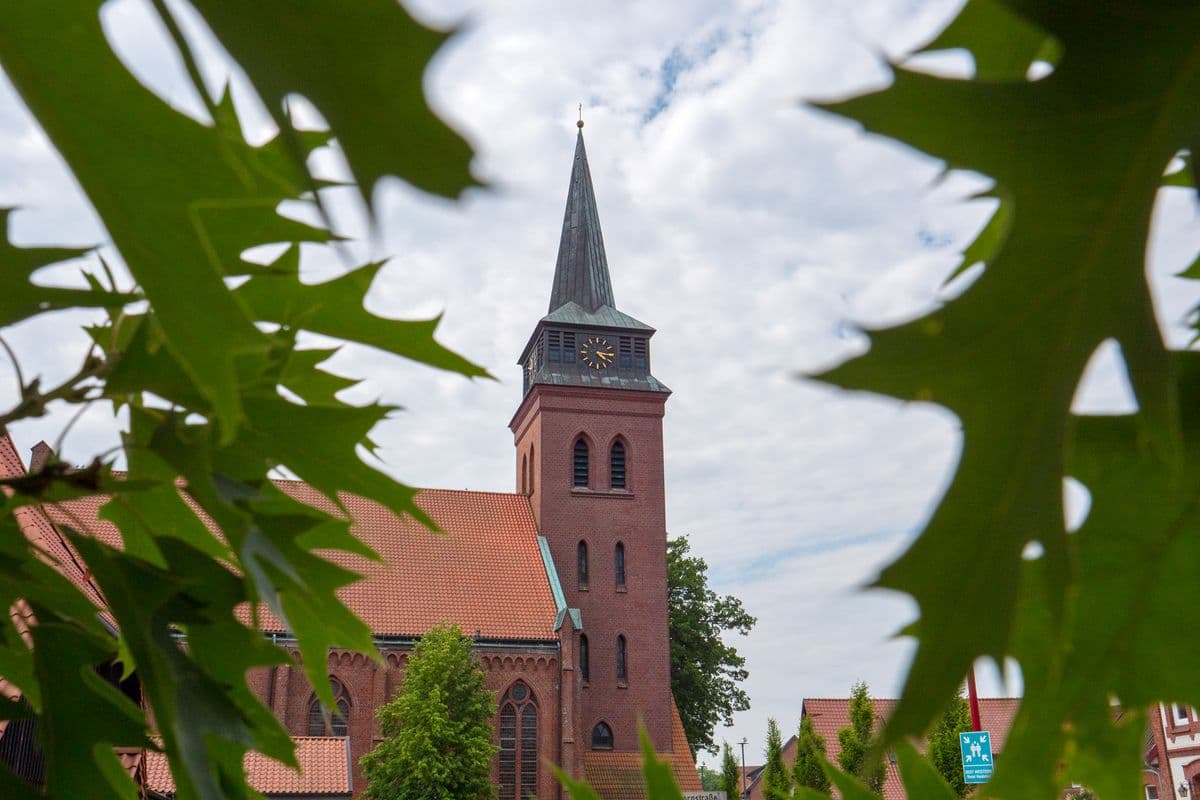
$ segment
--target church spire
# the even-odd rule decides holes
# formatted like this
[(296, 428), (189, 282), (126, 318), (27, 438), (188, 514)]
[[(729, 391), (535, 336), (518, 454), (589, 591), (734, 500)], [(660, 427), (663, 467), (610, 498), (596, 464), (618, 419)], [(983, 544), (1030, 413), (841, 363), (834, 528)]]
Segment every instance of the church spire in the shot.
[(550, 314), (569, 302), (574, 302), (587, 312), (594, 312), (602, 306), (615, 307), (615, 303), (602, 236), (595, 197), (582, 134), (582, 119), (577, 123), (579, 130), (549, 308)]

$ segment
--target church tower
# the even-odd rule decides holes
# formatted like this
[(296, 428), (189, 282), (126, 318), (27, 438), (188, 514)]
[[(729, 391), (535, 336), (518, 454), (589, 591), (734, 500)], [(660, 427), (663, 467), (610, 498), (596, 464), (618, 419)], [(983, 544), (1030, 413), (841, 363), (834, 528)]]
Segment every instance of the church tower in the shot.
[(639, 750), (637, 722), (642, 719), (658, 752), (672, 751), (672, 710), (667, 613), (666, 540), (662, 420), (669, 390), (652, 375), (650, 345), (654, 329), (617, 309), (581, 129), (577, 140), (548, 313), (539, 320), (521, 356), (524, 397), (510, 424), (516, 443), (517, 491), (528, 496), (540, 534), (547, 540), (568, 606), (580, 609), (581, 629), (576, 634), (578, 701), (571, 725), (576, 769), (589, 762), (589, 753)]

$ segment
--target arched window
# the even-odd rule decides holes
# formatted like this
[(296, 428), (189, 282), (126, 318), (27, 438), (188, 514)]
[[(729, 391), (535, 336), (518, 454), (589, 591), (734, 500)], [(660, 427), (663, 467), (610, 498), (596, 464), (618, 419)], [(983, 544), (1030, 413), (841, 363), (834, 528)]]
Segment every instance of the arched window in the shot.
[(529, 456), (529, 469), (528, 480), (529, 494), (531, 495), (535, 493), (535, 476), (536, 470), (535, 447), (531, 445)]
[(588, 639), (586, 635), (580, 635), (579, 662), (579, 666), (581, 678), (584, 683), (589, 682), (590, 678), (589, 649)]
[(591, 745), (593, 749), (611, 750), (613, 747), (613, 735), (612, 730), (608, 724), (604, 722), (600, 722), (593, 727)]
[(624, 587), (626, 582), (625, 557), (625, 546), (621, 541), (615, 544), (614, 561), (614, 567), (615, 585), (618, 587)]
[(538, 783), (538, 711), (536, 699), (531, 689), (522, 681), (517, 680), (505, 693), (500, 702), (499, 751), (499, 800), (525, 800), (536, 796)]
[(610, 454), (610, 483), (612, 488), (619, 489), (623, 489), (627, 487), (626, 476), (626, 454), (624, 445), (620, 440), (613, 443)]
[(573, 450), (573, 485), (577, 487), (585, 487), (589, 485), (589, 449), (587, 443), (582, 437), (576, 440)]
[(351, 705), (349, 695), (344, 686), (337, 678), (330, 676), (330, 686), (335, 702), (335, 709), (327, 723), (323, 709), (314, 692), (310, 698), (308, 712), (308, 736), (348, 736), (348, 719)]
[(617, 639), (616, 658), (616, 675), (619, 683), (624, 683), (627, 679), (627, 649), (626, 640), (623, 635), (618, 635)]
[(528, 494), (528, 460), (527, 456), (522, 456), (522, 459), (520, 471), (520, 490), (522, 494)]
[(587, 588), (588, 582), (589, 567), (588, 560), (588, 550), (587, 543), (581, 540), (578, 544), (577, 549), (577, 579), (579, 588)]

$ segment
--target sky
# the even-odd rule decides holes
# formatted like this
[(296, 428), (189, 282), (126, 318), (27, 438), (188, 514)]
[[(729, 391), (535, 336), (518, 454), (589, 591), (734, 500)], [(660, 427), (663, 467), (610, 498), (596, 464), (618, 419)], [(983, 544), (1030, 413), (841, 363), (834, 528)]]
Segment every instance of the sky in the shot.
[[(408, 5), (426, 23), (461, 29), (430, 65), (425, 85), (432, 105), (476, 150), (473, 172), (488, 184), (455, 202), (431, 197), (391, 178), (375, 188), (381, 230), (371, 238), (363, 209), (350, 192), (333, 190), (326, 198), (339, 232), (362, 240), (339, 251), (305, 247), (304, 271), (315, 278), (345, 270), (348, 258), (391, 258), (366, 298), (370, 310), (389, 317), (444, 315), (438, 339), (487, 368), (498, 381), (471, 381), (349, 346), (329, 366), (364, 383), (346, 396), (404, 406), (374, 432), (386, 472), (417, 486), (513, 491), (516, 464), (508, 422), (520, 399), (519, 352), (547, 306), (572, 158), (579, 105), (618, 308), (658, 329), (651, 346), (655, 375), (673, 390), (665, 422), (668, 530), (708, 561), (713, 589), (738, 596), (759, 621), (751, 636), (731, 640), (747, 658), (751, 709), (717, 732), (718, 741), (748, 739), (747, 762), (760, 763), (768, 716), (794, 732), (804, 697), (845, 696), (853, 680), (867, 680), (876, 696), (896, 695), (913, 646), (892, 636), (917, 613), (905, 597), (861, 588), (917, 534), (952, 475), (960, 444), (955, 417), (939, 407), (845, 393), (805, 377), (868, 349), (861, 328), (894, 324), (924, 314), (967, 284), (941, 285), (993, 207), (970, 196), (989, 184), (983, 176), (944, 172), (943, 164), (804, 104), (886, 86), (884, 59), (902, 59), (957, 12), (955, 0), (637, 3), (422, 0)], [(19, 206), (9, 235), (19, 244), (96, 244), (107, 236), (64, 167), (5, 79), (0, 83), (0, 206)], [(186, 114), (204, 113), (146, 0), (111, 0), (101, 13), (117, 54), (142, 81)], [(1147, 261), (1165, 334), (1176, 346), (1187, 342), (1183, 320), (1198, 298), (1193, 285), (1173, 278), (1200, 245), (1193, 206), (1176, 191), (1161, 198)], [(3, 332), (26, 372), (49, 382), (72, 373), (84, 355), (86, 315), (64, 311)], [(270, 136), (270, 124), (242, 78), (183, 8), (187, 31), (201, 48), (203, 72), (214, 87), (231, 79), (246, 131), (256, 141)], [(1091, 411), (1128, 409), (1132, 403), (1116, 347), (1103, 347), (1092, 360), (1076, 405)], [(60, 440), (64, 457), (81, 463), (116, 445), (118, 420), (93, 407)], [(14, 426), (18, 448), (58, 441), (71, 415), (58, 408), (47, 418)], [(986, 695), (1020, 691), (1019, 676), (981, 664), (981, 688)], [(924, 68), (958, 76), (970, 72), (969, 56), (950, 54), (916, 61)], [(16, 397), (11, 367), (0, 358), (0, 406)], [(336, 154), (325, 154), (318, 165), (330, 175), (345, 174)], [(38, 279), (70, 281), (75, 269), (52, 268)], [(1067, 494), (1076, 519), (1087, 504), (1077, 490)]]

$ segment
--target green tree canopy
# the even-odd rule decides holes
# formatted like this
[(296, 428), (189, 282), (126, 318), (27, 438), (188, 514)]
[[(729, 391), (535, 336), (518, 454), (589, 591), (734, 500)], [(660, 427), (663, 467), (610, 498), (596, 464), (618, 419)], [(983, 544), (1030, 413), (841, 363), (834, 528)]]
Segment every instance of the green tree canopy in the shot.
[(725, 791), (727, 800), (735, 800), (740, 797), (742, 786), (742, 776), (741, 771), (729, 742), (724, 742), (722, 748), (721, 788)]
[(694, 749), (718, 752), (713, 736), (717, 722), (731, 724), (734, 712), (749, 709), (749, 697), (738, 684), (748, 677), (744, 659), (734, 647), (725, 643), (723, 636), (727, 631), (747, 635), (757, 620), (744, 609), (740, 600), (732, 595), (719, 596), (708, 587), (706, 562), (698, 556), (689, 555), (690, 547), (686, 535), (668, 540), (667, 550), (669, 635), (670, 640), (671, 686), (689, 742)]
[(964, 779), (959, 738), (959, 733), (971, 730), (971, 718), (967, 700), (960, 695), (956, 695), (937, 721), (928, 735), (928, 757), (934, 766), (958, 797), (965, 797), (968, 787)]
[(764, 796), (768, 800), (786, 800), (791, 793), (792, 786), (790, 773), (784, 761), (782, 752), (783, 744), (779, 727), (775, 719), (771, 717), (768, 721), (768, 732), (765, 756), (765, 764), (761, 778)]
[(793, 766), (793, 781), (797, 787), (806, 787), (828, 794), (830, 783), (822, 766), (826, 752), (826, 745), (823, 739), (815, 733), (811, 715), (802, 717), (798, 734), (796, 756)]
[(850, 700), (850, 725), (838, 731), (838, 739), (841, 750), (838, 755), (839, 766), (847, 773), (857, 778), (873, 791), (879, 793), (885, 776), (882, 757), (877, 748), (874, 735), (875, 719), (874, 705), (869, 695), (869, 688), (865, 682), (859, 681), (853, 685)]
[(384, 740), (360, 760), (368, 781), (365, 795), (373, 800), (483, 800), (495, 794), (490, 780), (491, 764), (494, 753), (492, 720), (495, 710), (495, 696), (484, 687), (484, 674), (472, 654), (471, 643), (456, 626), (441, 625), (421, 638), (410, 656), (402, 684), (396, 696), (376, 711)]

